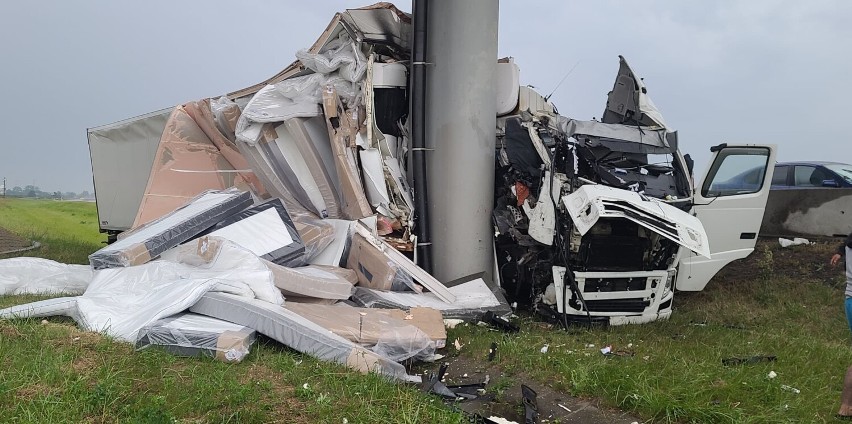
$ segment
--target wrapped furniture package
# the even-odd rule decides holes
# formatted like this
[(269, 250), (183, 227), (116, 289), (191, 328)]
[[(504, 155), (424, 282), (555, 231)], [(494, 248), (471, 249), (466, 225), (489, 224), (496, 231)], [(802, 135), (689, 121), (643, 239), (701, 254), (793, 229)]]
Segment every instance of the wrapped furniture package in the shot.
[(304, 298), (313, 298), (343, 300), (347, 299), (352, 295), (357, 278), (355, 272), (348, 269), (330, 266), (320, 266), (314, 265), (295, 268), (289, 268), (270, 263), (266, 264), (273, 273), (275, 286), (279, 288), (284, 296), (294, 296)]
[(98, 269), (133, 266), (146, 263), (167, 250), (189, 240), (215, 224), (251, 205), (252, 201), (250, 193), (235, 189), (219, 191), (209, 191), (201, 194), (185, 205), (158, 219), (133, 230), (116, 242), (95, 252), (89, 256), (90, 263), (94, 269)]
[(201, 315), (186, 313), (182, 313), (173, 316), (161, 319), (141, 329), (136, 342), (136, 349), (140, 350), (153, 346), (160, 346), (170, 353), (180, 356), (204, 356), (211, 357), (224, 362), (240, 362), (249, 354), (250, 346), (255, 342), (256, 332), (250, 328)]
[(301, 316), (280, 306), (261, 301), (223, 293), (208, 293), (190, 308), (191, 312), (205, 315), (253, 328), (258, 332), (296, 350), (322, 360), (335, 362), (362, 372), (376, 372), (391, 378), (409, 381), (418, 381), (417, 377), (409, 376), (403, 366), (386, 357), (382, 356), (337, 335)]
[(0, 260), (0, 295), (41, 294), (53, 294), (57, 293), (74, 294), (82, 294), (92, 279), (93, 273), (91, 267), (84, 265), (73, 265), (63, 264), (47, 259), (23, 257)]
[[(435, 348), (445, 347), (447, 337), (441, 312), (430, 308), (413, 308), (408, 312), (398, 309), (376, 309), (352, 307), (344, 304), (332, 306), (287, 302), (284, 307), (349, 340), (367, 346), (373, 346), (378, 344), (393, 345), (397, 355), (385, 355), (398, 361), (417, 356), (422, 352), (427, 356), (433, 354)], [(427, 346), (431, 343), (432, 347)]]
[(247, 249), (261, 258), (284, 266), (298, 266), (304, 264), (305, 245), (283, 203), (280, 199), (273, 199), (245, 210), (231, 216), (218, 223), (207, 231), (207, 235), (220, 237), (230, 240)]
[(369, 308), (383, 308), (406, 309), (414, 307), (425, 307), (440, 310), (444, 318), (455, 318), (467, 320), (479, 319), (486, 312), (491, 311), (502, 315), (511, 313), (511, 309), (504, 299), (498, 288), (492, 289), (480, 278), (448, 288), (456, 297), (456, 303), (445, 303), (432, 293), (419, 294), (415, 293), (386, 292), (358, 286), (351, 299), (356, 305)]

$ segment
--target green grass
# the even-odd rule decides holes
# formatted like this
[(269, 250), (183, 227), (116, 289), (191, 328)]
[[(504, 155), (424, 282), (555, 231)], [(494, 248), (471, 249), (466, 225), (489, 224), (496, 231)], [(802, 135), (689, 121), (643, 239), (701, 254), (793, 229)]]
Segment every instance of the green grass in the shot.
[[(559, 330), (528, 317), (520, 318), (521, 334), (509, 335), (470, 325), (450, 330), (449, 347), (457, 337), (466, 344), (459, 354), (485, 362), (491, 341), (499, 342), (495, 363), (504, 374), (492, 377), (490, 390), (499, 396), (524, 382), (534, 387), (544, 385), (577, 396), (599, 400), (604, 405), (629, 411), (653, 423), (787, 423), (834, 422), (846, 367), (852, 364), (852, 340), (842, 310), (844, 279), (841, 270), (825, 266), (833, 246), (826, 244), (781, 249), (765, 242), (753, 256), (724, 270), (701, 293), (677, 293), (674, 312), (670, 321), (610, 328)], [(69, 319), (55, 318), (44, 324), (37, 320), (0, 322), (0, 422), (300, 422), (429, 423), (462, 422), (461, 418), (435, 398), (422, 395), (413, 388), (315, 360), (268, 341), (259, 341), (241, 364), (226, 364), (208, 359), (175, 357), (155, 349), (135, 353), (132, 346), (78, 330)], [(0, 203), (0, 226), (46, 244), (30, 254), (68, 262), (85, 263), (87, 254), (100, 247), (93, 204), (14, 200)], [(722, 358), (776, 355), (778, 361), (729, 366), (722, 365)], [(39, 299), (31, 296), (0, 297), (0, 308)], [(599, 350), (608, 344), (633, 356), (603, 356)], [(546, 355), (539, 351), (544, 344), (550, 345)]]
[(45, 200), (0, 198), (0, 226), (29, 240), (36, 241), (42, 244), (40, 248), (23, 253), (16, 256), (36, 256), (50, 259), (65, 263), (88, 264), (88, 255), (103, 246), (101, 242), (106, 240), (106, 235), (98, 233), (98, 221), (95, 203)]
[[(669, 321), (604, 329), (577, 329), (570, 331), (548, 328), (528, 318), (522, 320), (520, 335), (502, 335), (469, 326), (453, 330), (450, 338), (459, 337), (468, 343), (463, 354), (475, 357), (486, 357), (491, 341), (499, 340), (497, 364), (520, 381), (529, 377), (576, 396), (602, 399), (605, 405), (633, 412), (654, 422), (679, 423), (790, 423), (835, 422), (846, 368), (852, 364), (852, 338), (843, 313), (844, 281), (841, 269), (825, 269), (832, 245), (798, 246), (793, 254), (785, 249), (785, 264), (771, 258), (781, 253), (771, 242), (764, 245), (750, 258), (725, 270), (702, 293), (677, 293), (674, 313)], [(747, 358), (755, 355), (775, 355), (778, 361), (728, 366), (722, 365), (722, 358)], [(633, 354), (629, 356), (603, 356), (599, 349), (607, 346)], [(544, 344), (550, 345), (546, 355), (539, 351)], [(774, 378), (767, 377), (772, 370), (778, 375)], [(797, 394), (784, 386), (799, 389)]]

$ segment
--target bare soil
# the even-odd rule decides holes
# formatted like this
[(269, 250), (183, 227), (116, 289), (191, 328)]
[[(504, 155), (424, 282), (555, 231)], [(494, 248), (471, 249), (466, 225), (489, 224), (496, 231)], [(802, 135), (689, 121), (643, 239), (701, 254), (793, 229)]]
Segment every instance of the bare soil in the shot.
[(33, 243), (12, 233), (0, 227), (0, 254), (22, 250), (32, 247)]

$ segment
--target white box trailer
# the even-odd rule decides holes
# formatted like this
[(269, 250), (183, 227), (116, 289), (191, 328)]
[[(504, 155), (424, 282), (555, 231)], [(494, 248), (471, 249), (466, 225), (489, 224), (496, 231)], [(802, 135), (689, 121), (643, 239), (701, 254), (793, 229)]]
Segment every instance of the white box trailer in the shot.
[(131, 228), (144, 193), (157, 149), (168, 118), (174, 108), (167, 108), (87, 130), (97, 208), (99, 228), (101, 232), (108, 232), (110, 241), (114, 241), (116, 234)]

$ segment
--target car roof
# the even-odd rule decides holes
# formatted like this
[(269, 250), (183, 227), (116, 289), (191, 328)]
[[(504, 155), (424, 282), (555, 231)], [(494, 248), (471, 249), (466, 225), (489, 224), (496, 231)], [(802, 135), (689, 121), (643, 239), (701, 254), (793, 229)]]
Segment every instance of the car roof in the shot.
[(782, 162), (776, 163), (776, 166), (802, 165), (810, 165), (814, 166), (825, 165), (840, 165), (851, 166), (848, 164), (838, 162), (824, 161), (800, 161), (798, 162)]

